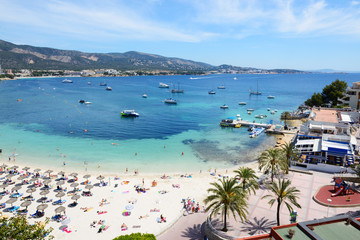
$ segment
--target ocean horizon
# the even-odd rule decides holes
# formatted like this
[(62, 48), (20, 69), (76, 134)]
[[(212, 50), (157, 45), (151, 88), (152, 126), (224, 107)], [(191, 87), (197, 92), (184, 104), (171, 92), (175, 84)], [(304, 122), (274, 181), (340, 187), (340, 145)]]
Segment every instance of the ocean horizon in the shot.
[[(185, 76), (181, 75), (167, 76), (104, 77), (92, 78), (67, 77), (74, 83), (61, 83), (66, 78), (33, 78), (10, 81), (0, 81), (0, 134), (1, 162), (8, 162), (9, 157), (17, 162), (50, 168), (101, 170), (109, 173), (124, 172), (126, 168), (146, 173), (205, 171), (211, 168), (225, 169), (255, 160), (258, 154), (275, 143), (274, 136), (263, 134), (255, 138), (249, 138), (247, 128), (222, 128), (218, 125), (222, 119), (239, 115), (245, 120), (267, 123), (271, 120), (277, 124), (281, 124), (280, 115), (282, 111), (293, 111), (315, 92), (320, 92), (324, 86), (337, 79), (346, 81), (349, 85), (359, 79), (360, 74), (258, 74), (254, 75), (240, 74), (218, 74), (202, 76)], [(133, 109), (141, 115), (137, 118), (122, 118), (120, 112), (126, 109)], [(179, 101), (177, 105), (166, 105), (163, 100), (171, 96)], [(249, 95), (249, 89), (257, 89), (263, 93), (259, 96)], [(178, 88), (184, 89), (184, 93), (171, 94), (170, 88)], [(112, 87), (112, 91), (106, 91), (104, 86), (100, 86), (101, 81)], [(158, 87), (161, 81), (171, 87), (163, 89)], [(260, 114), (267, 114), (266, 118), (260, 120), (254, 117)], [(251, 115), (246, 114), (249, 108), (255, 109)], [(210, 89), (217, 91), (214, 95), (207, 94)], [(80, 104), (79, 100), (88, 101), (92, 104)], [(220, 109), (222, 104), (227, 104), (229, 109)], [(273, 116), (268, 109), (278, 110)], [(216, 89), (223, 84), (226, 89)], [(141, 98), (145, 92), (149, 98)], [(269, 94), (276, 97), (268, 100)], [(238, 102), (247, 102), (243, 107)]]

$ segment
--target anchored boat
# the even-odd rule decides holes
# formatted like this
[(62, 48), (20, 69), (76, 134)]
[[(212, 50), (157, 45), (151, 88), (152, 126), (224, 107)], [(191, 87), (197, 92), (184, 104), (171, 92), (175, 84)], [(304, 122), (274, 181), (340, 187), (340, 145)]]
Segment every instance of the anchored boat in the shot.
[(139, 117), (139, 114), (137, 113), (133, 110), (124, 110), (121, 112), (121, 116), (124, 117)]

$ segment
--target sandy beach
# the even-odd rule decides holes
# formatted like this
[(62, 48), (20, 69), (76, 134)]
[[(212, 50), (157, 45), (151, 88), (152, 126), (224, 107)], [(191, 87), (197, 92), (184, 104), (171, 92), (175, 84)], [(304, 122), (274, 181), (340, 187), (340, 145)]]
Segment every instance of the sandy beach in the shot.
[[(65, 166), (52, 169), (49, 193), (45, 196), (53, 201), (46, 203), (45, 216), (40, 218), (29, 218), (29, 222), (44, 221), (45, 217), (52, 218), (55, 214), (55, 209), (61, 205), (53, 205), (53, 202), (58, 200), (57, 193), (57, 185), (63, 175), (59, 172), (64, 171), (66, 179), (61, 187), (66, 189), (65, 194), (61, 199), (67, 201), (63, 204), (66, 217), (65, 222), (50, 221), (49, 226), (55, 229), (52, 234), (57, 239), (78, 239), (82, 238), (93, 239), (105, 239), (111, 239), (117, 236), (138, 232), (158, 235), (170, 228), (183, 214), (197, 214), (185, 212), (183, 200), (193, 202), (195, 208), (198, 204), (202, 212), (204, 208), (203, 200), (207, 195), (207, 190), (210, 186), (209, 184), (224, 176), (234, 177), (233, 171), (241, 165), (227, 169), (211, 169), (200, 172), (166, 173), (162, 174), (146, 173), (135, 174), (133, 170), (125, 171), (116, 175), (103, 173), (99, 171), (76, 171), (79, 185), (77, 187), (79, 191), (73, 192), (74, 188), (69, 186), (73, 183), (74, 178)], [(36, 208), (43, 203), (39, 200), (45, 195), (41, 195), (44, 185), (44, 178), (48, 178), (50, 174), (44, 173), (49, 169), (41, 169), (39, 179), (42, 184), (32, 194), (34, 200), (28, 208), (28, 216), (36, 212)], [(21, 181), (16, 179), (27, 172), (22, 169), (26, 166), (30, 167), (29, 172), (36, 174), (32, 171), (38, 167), (16, 162), (3, 161), (8, 169), (16, 165), (19, 173), (11, 178), (15, 183), (4, 189), (9, 191)], [(21, 186), (18, 192), (24, 194), (12, 204), (19, 207), (22, 202), (21, 197), (28, 196), (27, 190), (32, 187), (32, 183)], [(82, 192), (87, 190), (83, 184), (88, 179), (94, 187), (90, 190), (93, 196), (83, 196)], [(277, 137), (278, 145), (291, 140), (293, 136), (292, 133)], [(263, 173), (258, 171), (257, 162), (255, 161), (243, 165), (254, 168), (259, 176)], [(74, 194), (79, 196), (77, 207), (68, 206), (75, 201), (71, 199)], [(12, 205), (6, 203), (6, 207), (2, 214), (6, 216), (12, 216), (5, 210)], [(10, 197), (11, 193), (1, 198), (1, 203), (6, 202)], [(165, 217), (167, 222), (158, 223), (161, 216)], [(143, 188), (145, 192), (136, 191), (136, 186)], [(5, 181), (7, 173), (2, 173), (0, 177)], [(100, 186), (100, 182), (105, 182), (107, 186)], [(123, 223), (127, 226), (126, 230), (122, 228)], [(65, 226), (68, 231), (61, 231)], [(85, 175), (92, 175), (88, 178), (84, 178)], [(31, 180), (33, 175), (25, 179)], [(103, 180), (99, 180), (99, 176), (103, 176)], [(155, 180), (157, 186), (152, 186)], [(98, 233), (101, 227), (105, 229)]]

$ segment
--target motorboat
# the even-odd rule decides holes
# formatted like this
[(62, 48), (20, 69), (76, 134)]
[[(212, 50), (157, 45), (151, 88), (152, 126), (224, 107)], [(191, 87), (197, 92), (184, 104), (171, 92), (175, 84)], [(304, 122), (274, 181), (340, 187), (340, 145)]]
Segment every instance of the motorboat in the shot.
[(267, 117), (267, 115), (261, 114), (260, 115), (256, 115), (255, 118), (259, 118), (262, 119)]
[(275, 114), (275, 111), (272, 111), (269, 113), (274, 114)]
[(148, 97), (147, 94), (143, 94), (142, 96), (143, 98), (147, 98)]
[(73, 83), (73, 81), (69, 79), (66, 79), (62, 80), (62, 83)]
[(210, 94), (215, 94), (217, 93), (213, 90), (211, 90), (207, 93)]
[(242, 105), (246, 105), (246, 102), (240, 102), (237, 104)]
[(232, 78), (235, 80), (237, 80), (237, 77)]
[(177, 104), (177, 100), (170, 97), (171, 98), (166, 98), (164, 101), (164, 103), (171, 104)]
[(251, 111), (251, 112), (255, 110), (253, 109), (247, 109), (247, 111)]
[(83, 103), (88, 105), (93, 103), (89, 101), (86, 101)]
[(221, 85), (216, 88), (220, 89), (225, 89), (227, 88), (223, 85)]
[(270, 111), (270, 108), (267, 108), (267, 111)]
[(103, 86), (107, 86), (107, 83), (101, 83), (98, 85)]
[(276, 97), (271, 95), (270, 95), (266, 98), (270, 99), (274, 99)]
[(88, 82), (88, 85), (91, 85), (91, 82)]
[(106, 88), (107, 91), (111, 91), (113, 89), (109, 86), (107, 87)]
[(133, 110), (125, 110), (121, 111), (121, 116), (124, 117), (139, 117), (139, 114), (137, 113)]
[(229, 107), (229, 106), (225, 104), (219, 107), (222, 109), (228, 109)]
[(159, 83), (159, 88), (169, 88), (169, 85), (168, 85), (164, 83), (159, 82), (161, 83)]
[(85, 103), (85, 100), (81, 99), (80, 101), (79, 99), (79, 103)]
[(246, 112), (250, 115), (252, 114), (252, 111), (250, 111)]
[(249, 133), (250, 138), (253, 138), (259, 135), (266, 130), (265, 129), (264, 127), (259, 127), (261, 128), (254, 128), (251, 133)]

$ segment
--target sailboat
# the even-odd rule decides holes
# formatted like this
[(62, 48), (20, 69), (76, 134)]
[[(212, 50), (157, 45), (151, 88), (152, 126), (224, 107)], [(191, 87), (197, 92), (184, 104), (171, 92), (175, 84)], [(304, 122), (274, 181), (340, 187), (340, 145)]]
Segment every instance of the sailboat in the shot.
[(182, 88), (181, 90), (178, 83), (178, 87), (176, 90), (175, 88), (171, 89), (171, 93), (184, 93), (184, 91)]
[(257, 90), (256, 91), (252, 91), (251, 87), (249, 90), (250, 95), (261, 95), (262, 93), (258, 91), (258, 80), (257, 82)]

